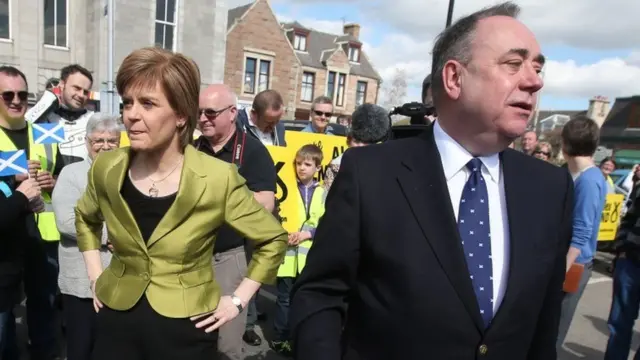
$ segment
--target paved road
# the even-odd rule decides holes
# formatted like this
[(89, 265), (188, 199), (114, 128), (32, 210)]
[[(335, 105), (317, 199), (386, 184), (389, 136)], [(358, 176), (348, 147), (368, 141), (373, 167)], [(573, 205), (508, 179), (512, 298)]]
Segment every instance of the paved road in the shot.
[[(565, 349), (559, 356), (558, 360), (602, 360), (608, 336), (607, 321), (611, 299), (611, 279), (606, 270), (611, 258), (609, 254), (598, 253), (594, 274), (581, 300), (565, 343)], [(262, 293), (258, 305), (267, 315), (266, 321), (260, 323), (260, 327), (266, 334), (267, 338), (270, 337), (274, 309), (275, 291), (272, 287), (268, 287)], [(246, 360), (281, 360), (285, 359), (269, 349), (266, 341), (259, 347), (247, 346), (247, 355)], [(633, 340), (632, 349), (637, 349), (640, 344), (640, 322), (636, 322)], [(22, 339), (25, 339), (25, 329), (22, 325), (19, 329)], [(631, 360), (635, 352), (631, 352), (629, 359)]]

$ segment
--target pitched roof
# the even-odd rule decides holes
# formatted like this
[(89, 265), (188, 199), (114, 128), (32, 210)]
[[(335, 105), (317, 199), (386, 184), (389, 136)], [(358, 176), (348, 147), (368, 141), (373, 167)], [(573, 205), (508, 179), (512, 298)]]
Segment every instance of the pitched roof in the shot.
[(539, 121), (541, 121), (551, 116), (556, 115), (565, 115), (571, 117), (573, 117), (577, 115), (585, 113), (586, 115), (586, 110), (540, 110), (539, 113), (538, 117)]
[(234, 25), (236, 20), (240, 19), (249, 9), (253, 4), (253, 2), (228, 10), (228, 17), (227, 30), (228, 30)]
[(640, 96), (631, 96), (633, 97), (620, 98), (616, 98), (615, 102), (604, 123), (601, 129), (601, 135), (604, 137), (632, 137), (637, 140), (640, 136)]
[[(282, 24), (282, 27), (286, 32), (294, 29), (303, 29), (309, 31), (309, 36), (307, 42), (307, 52), (296, 51), (296, 54), (300, 60), (303, 66), (326, 69), (324, 62), (344, 43), (349, 41), (356, 42), (361, 42), (351, 35), (340, 34), (340, 35), (331, 34), (304, 27), (296, 21)], [(367, 57), (364, 51), (361, 50), (360, 63), (350, 63), (351, 68), (350, 73), (357, 75), (374, 79), (382, 79)]]

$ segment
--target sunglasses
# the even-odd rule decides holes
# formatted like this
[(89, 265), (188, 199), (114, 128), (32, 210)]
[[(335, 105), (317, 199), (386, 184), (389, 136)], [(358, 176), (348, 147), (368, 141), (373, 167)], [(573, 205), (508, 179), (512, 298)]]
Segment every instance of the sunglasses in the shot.
[(320, 116), (324, 115), (324, 116), (328, 118), (333, 116), (334, 115), (330, 112), (324, 112), (316, 110), (314, 110), (315, 115)]
[(550, 152), (536, 151), (534, 151), (534, 154), (544, 155), (549, 157), (551, 155)]
[(27, 101), (28, 99), (28, 92), (26, 91), (19, 91), (15, 92), (11, 91), (6, 91), (1, 94), (2, 98), (5, 103), (9, 104), (13, 102), (15, 97), (17, 96), (20, 102), (23, 103)]
[(219, 110), (217, 110), (210, 108), (203, 109), (199, 109), (198, 116), (199, 117), (201, 117), (203, 113), (208, 118), (215, 118), (225, 111), (233, 107), (233, 105), (231, 105)]

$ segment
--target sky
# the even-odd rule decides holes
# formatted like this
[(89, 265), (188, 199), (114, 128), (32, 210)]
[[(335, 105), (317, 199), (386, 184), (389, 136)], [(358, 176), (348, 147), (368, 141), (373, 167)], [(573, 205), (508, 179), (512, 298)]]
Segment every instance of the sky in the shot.
[[(544, 71), (544, 87), (541, 93), (540, 110), (587, 110), (590, 97), (606, 95), (612, 102), (618, 97), (640, 95), (640, 21), (640, 0), (514, 0), (522, 9), (520, 18), (537, 36), (547, 61)], [(435, 37), (445, 26), (449, 0), (268, 0), (280, 21), (296, 20), (307, 28), (341, 35), (343, 23), (358, 23), (361, 27), (360, 39), (363, 43), (363, 50), (383, 79), (383, 89), (400, 69), (406, 74), (408, 85), (406, 101), (420, 101), (421, 82), (431, 69), (431, 48)], [(489, 0), (456, 0), (452, 20), (498, 2)], [(249, 0), (228, 0), (229, 8), (245, 4)]]

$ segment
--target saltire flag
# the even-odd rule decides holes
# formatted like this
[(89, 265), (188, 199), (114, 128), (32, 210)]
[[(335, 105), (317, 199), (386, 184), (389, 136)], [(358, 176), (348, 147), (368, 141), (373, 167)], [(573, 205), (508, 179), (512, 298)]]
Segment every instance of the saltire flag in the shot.
[(64, 129), (64, 122), (59, 122), (57, 123), (49, 123), (31, 124), (32, 130), (32, 135), (35, 144), (55, 144), (59, 143), (64, 142), (65, 138)]

